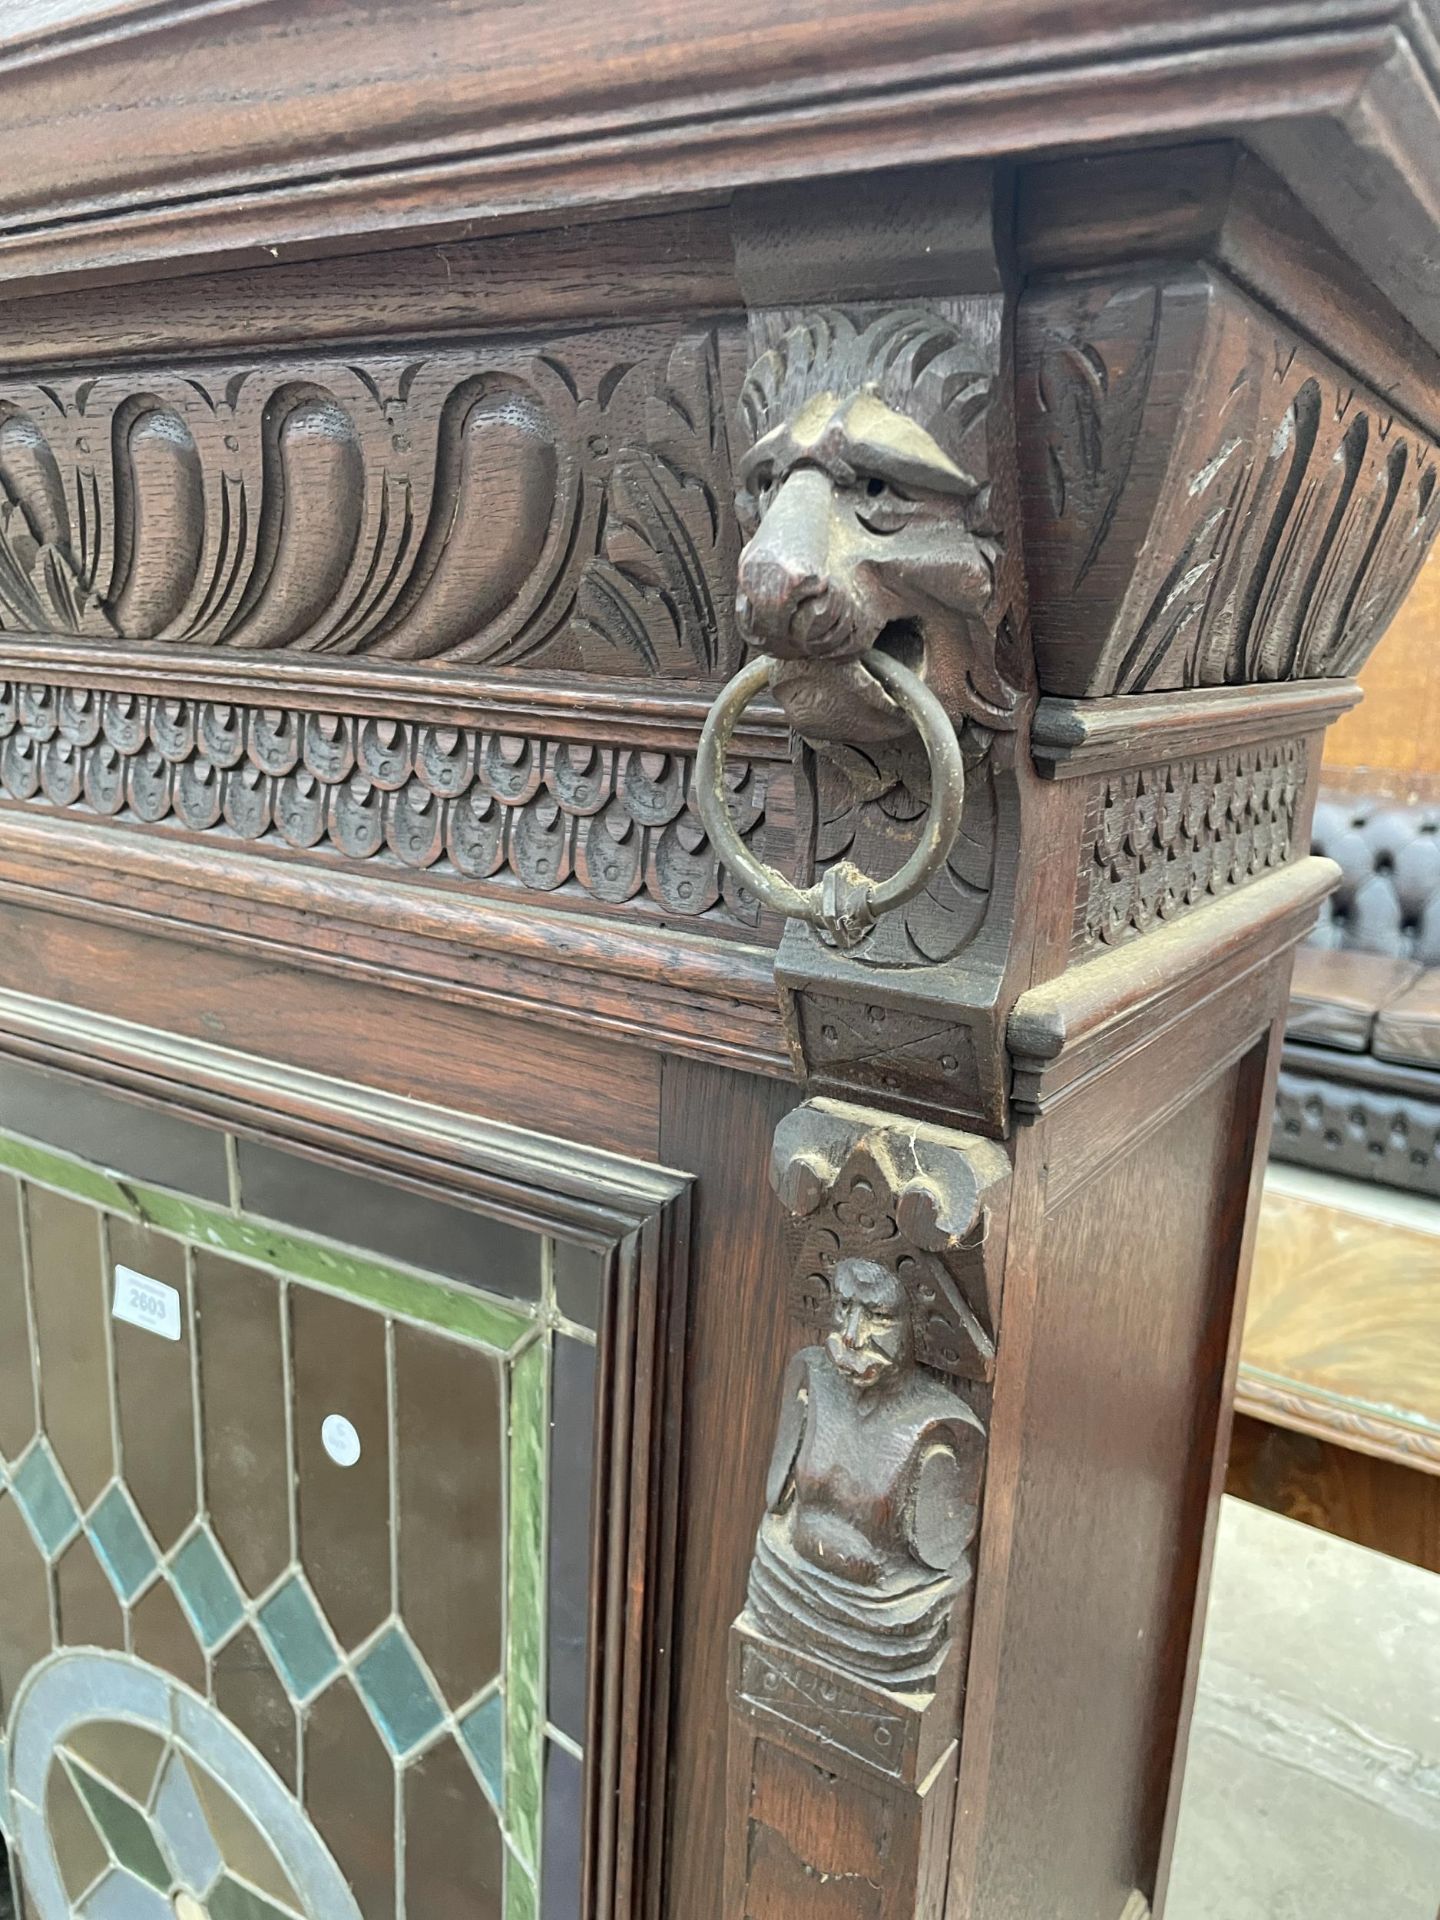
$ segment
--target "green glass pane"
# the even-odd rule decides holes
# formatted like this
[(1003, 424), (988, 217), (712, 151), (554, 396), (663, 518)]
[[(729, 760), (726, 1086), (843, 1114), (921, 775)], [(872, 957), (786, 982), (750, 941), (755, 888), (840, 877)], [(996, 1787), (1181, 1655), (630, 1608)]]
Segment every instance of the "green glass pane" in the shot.
[(356, 1680), (388, 1744), (397, 1755), (407, 1753), (442, 1723), (443, 1710), (402, 1632), (392, 1626), (356, 1668)]
[(244, 1610), (240, 1589), (208, 1535), (202, 1532), (193, 1536), (177, 1553), (172, 1563), (172, 1573), (177, 1590), (204, 1644), (211, 1647), (225, 1637), (242, 1619)]
[(536, 1920), (539, 1912), (537, 1888), (534, 1880), (522, 1864), (511, 1854), (506, 1862), (505, 1905), (505, 1920)]
[(88, 1522), (87, 1530), (110, 1579), (120, 1597), (128, 1601), (139, 1591), (158, 1565), (158, 1559), (123, 1488), (115, 1486), (105, 1495)]
[(52, 1557), (68, 1542), (78, 1528), (79, 1515), (43, 1440), (30, 1452), (13, 1477), (13, 1491), (40, 1544)]
[(492, 1801), (500, 1811), (504, 1809), (504, 1703), (498, 1691), (459, 1721), (459, 1732), (475, 1763)]
[(525, 1350), (510, 1370), (509, 1561), (508, 1642), (506, 1656), (506, 1798), (508, 1832), (524, 1864), (534, 1870), (539, 1860), (543, 1718), (542, 1689), (545, 1441), (547, 1417), (547, 1353), (539, 1342)]
[(338, 1657), (318, 1611), (301, 1582), (293, 1577), (259, 1612), (259, 1626), (294, 1696), (301, 1701), (308, 1699), (337, 1670)]
[(117, 1862), (138, 1877), (163, 1892), (170, 1888), (172, 1876), (144, 1813), (77, 1763), (67, 1761), (75, 1783)]
[(278, 1906), (240, 1882), (225, 1875), (210, 1894), (205, 1905), (210, 1920), (295, 1920), (295, 1909)]

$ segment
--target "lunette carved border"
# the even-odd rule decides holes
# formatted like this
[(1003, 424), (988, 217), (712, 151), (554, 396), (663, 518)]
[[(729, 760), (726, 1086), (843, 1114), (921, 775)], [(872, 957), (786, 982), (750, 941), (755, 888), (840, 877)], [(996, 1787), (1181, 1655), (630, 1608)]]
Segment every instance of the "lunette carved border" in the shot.
[[(150, 829), (180, 830), (292, 853), (318, 853), (380, 870), (465, 883), (485, 882), (609, 908), (632, 907), (722, 931), (749, 931), (759, 923), (759, 904), (722, 869), (692, 806), (693, 756), (492, 729), (23, 682), (0, 683), (0, 799)], [(730, 804), (747, 842), (771, 860), (794, 858), (794, 777), (787, 762), (735, 760), (729, 770)]]

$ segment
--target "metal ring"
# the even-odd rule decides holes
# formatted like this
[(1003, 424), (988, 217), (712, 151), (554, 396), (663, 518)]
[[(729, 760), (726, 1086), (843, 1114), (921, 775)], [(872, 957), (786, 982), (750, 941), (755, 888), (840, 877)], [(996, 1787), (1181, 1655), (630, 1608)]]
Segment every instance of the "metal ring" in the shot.
[(958, 835), (964, 799), (964, 765), (953, 725), (935, 695), (918, 676), (888, 655), (872, 649), (858, 657), (917, 728), (929, 761), (933, 794), (917, 846), (896, 873), (880, 881), (843, 862), (805, 890), (754, 857), (741, 838), (729, 810), (724, 790), (724, 760), (736, 726), (746, 706), (767, 686), (778, 661), (768, 654), (755, 657), (720, 691), (705, 721), (696, 758), (695, 804), (720, 861), (771, 910), (827, 930), (841, 945), (855, 945), (882, 915), (914, 899), (942, 867)]

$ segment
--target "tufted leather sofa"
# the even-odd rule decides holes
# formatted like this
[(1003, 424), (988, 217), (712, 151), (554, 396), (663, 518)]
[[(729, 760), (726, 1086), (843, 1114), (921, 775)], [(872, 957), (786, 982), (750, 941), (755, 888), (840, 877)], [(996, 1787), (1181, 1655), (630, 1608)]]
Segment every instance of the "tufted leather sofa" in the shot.
[(1297, 954), (1271, 1151), (1279, 1159), (1440, 1196), (1440, 808), (1408, 808), (1323, 794), (1316, 808), (1312, 845), (1340, 865), (1343, 877), (1311, 939)]

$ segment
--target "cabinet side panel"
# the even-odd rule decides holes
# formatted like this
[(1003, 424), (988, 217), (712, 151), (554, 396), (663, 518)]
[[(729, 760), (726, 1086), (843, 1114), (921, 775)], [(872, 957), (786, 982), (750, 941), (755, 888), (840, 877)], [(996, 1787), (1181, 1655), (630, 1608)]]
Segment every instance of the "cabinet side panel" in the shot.
[[(1003, 1920), (1060, 1912), (1077, 1920), (1112, 1920), (1134, 1887), (1153, 1890), (1171, 1763), (1182, 1712), (1188, 1643), (1200, 1566), (1264, 1057), (1263, 1044), (1206, 1087), (1186, 1107), (1045, 1214), (1038, 1253), (1039, 1281), (1023, 1425), (1027, 1461), (1017, 1488), (1006, 1624), (1000, 1654), (989, 1806), (1006, 1814), (986, 1821), (974, 1887), (951, 1889), (961, 1912)], [(1094, 1124), (1104, 1127), (1099, 1088)]]

